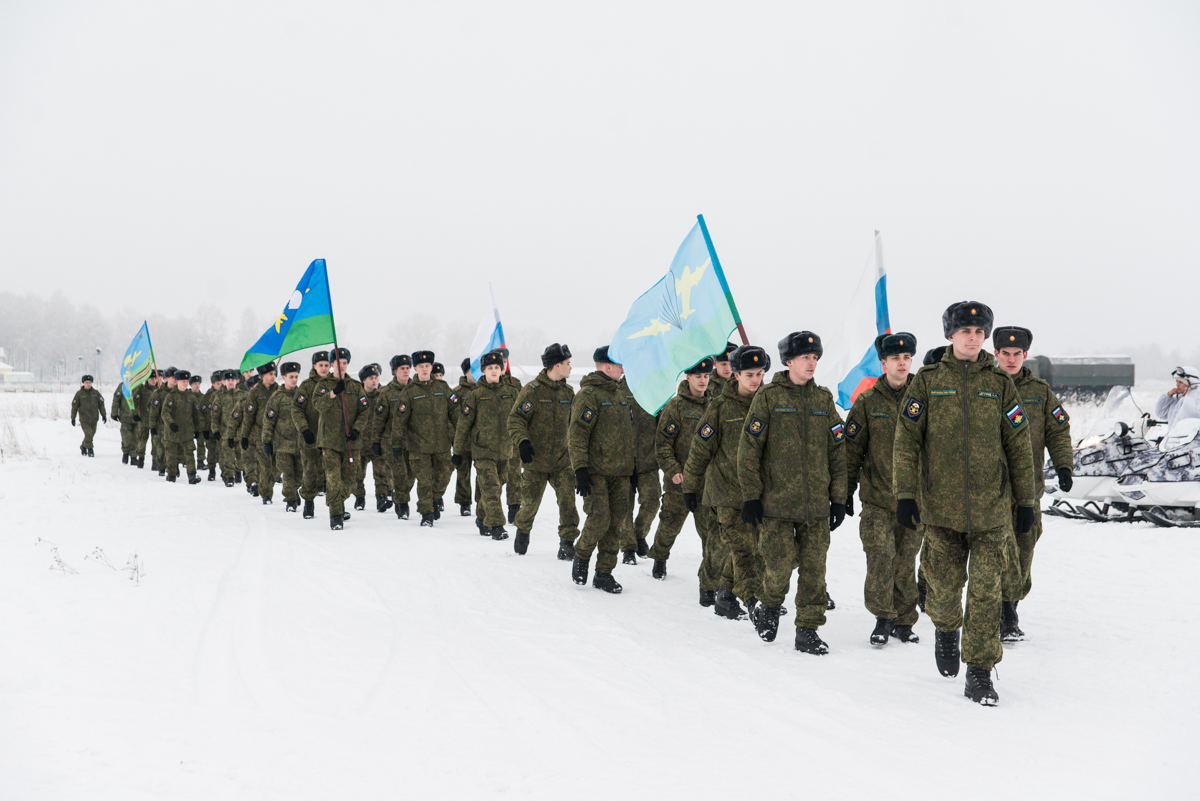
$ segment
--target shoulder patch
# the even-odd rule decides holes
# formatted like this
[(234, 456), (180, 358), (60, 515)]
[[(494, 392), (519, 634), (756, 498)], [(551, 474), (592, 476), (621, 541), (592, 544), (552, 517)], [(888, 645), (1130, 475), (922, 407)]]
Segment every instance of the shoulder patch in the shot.
[(669, 436), (674, 436), (678, 432), (679, 426), (673, 421), (669, 421), (665, 427), (664, 432)]
[(254, 410), (254, 406), (252, 403), (247, 405), (247, 412), (253, 412)]
[(1070, 418), (1061, 405), (1051, 411), (1052, 417), (1060, 424), (1066, 424)]
[(297, 404), (302, 404), (306, 402), (307, 399), (305, 394), (298, 394), (296, 401)]
[(997, 393), (989, 392), (980, 390), (976, 393), (978, 397), (993, 399), (1000, 399), (1001, 396)]
[(318, 394), (321, 395), (326, 394), (327, 390), (327, 387), (323, 386), (322, 386), (318, 388)]
[(708, 440), (714, 434), (715, 430), (711, 425), (706, 423), (701, 428), (698, 433), (701, 439)]
[(830, 427), (830, 428), (834, 441), (839, 442), (843, 441), (846, 435), (844, 425), (840, 422)]
[(581, 415), (581, 418), (584, 422), (589, 423), (594, 419), (595, 413), (590, 407), (585, 407)]
[(923, 412), (925, 407), (923, 403), (911, 397), (906, 405), (904, 414), (908, 418), (914, 421), (919, 420)]
[(407, 404), (403, 402), (400, 402), (397, 410), (399, 413), (403, 413), (407, 412), (408, 408)]
[(375, 409), (375, 414), (382, 414), (386, 408), (386, 404), (382, 403), (378, 403)]
[(470, 415), (472, 409), (468, 404), (464, 404), (461, 413), (464, 417)]
[(861, 429), (861, 428), (857, 421), (851, 420), (847, 426), (846, 433), (851, 439), (855, 438)]
[(531, 412), (534, 407), (533, 402), (528, 399), (521, 404), (520, 409), (523, 413), (527, 414)]
[(457, 403), (458, 399), (458, 395), (456, 393), (452, 393), (449, 399), (451, 403)]
[(1022, 408), (1019, 404), (1014, 404), (1014, 406), (1005, 414), (1014, 428), (1018, 427), (1024, 422), (1025, 418)]
[(752, 417), (746, 428), (746, 431), (753, 436), (758, 437), (761, 433), (764, 427), (764, 423), (756, 417)]
[(275, 417), (276, 413), (275, 409), (272, 408), (267, 410), (267, 416), (269, 419), (273, 419)]
[(160, 399), (156, 398), (154, 399), (153, 400), (153, 405), (157, 406), (160, 405)]

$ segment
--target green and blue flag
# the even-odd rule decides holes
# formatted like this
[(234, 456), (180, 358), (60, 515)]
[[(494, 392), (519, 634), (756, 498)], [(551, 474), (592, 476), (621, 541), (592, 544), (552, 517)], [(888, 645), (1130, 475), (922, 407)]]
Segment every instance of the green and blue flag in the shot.
[(335, 343), (336, 337), (325, 259), (316, 259), (309, 266), (276, 320), (245, 354), (239, 367), (243, 372), (272, 362), (283, 355), (310, 347)]
[(654, 414), (675, 394), (680, 375), (706, 357), (724, 352), (728, 339), (741, 321), (701, 215), (679, 248), (667, 274), (633, 303), (626, 320), (617, 331), (609, 350), (610, 359), (623, 366), (629, 388), (643, 409)]
[(139, 386), (147, 381), (153, 371), (155, 362), (147, 325), (145, 321), (141, 328), (128, 347), (123, 360), (121, 373), (122, 379), (122, 392), (129, 409), (133, 409), (132, 391)]

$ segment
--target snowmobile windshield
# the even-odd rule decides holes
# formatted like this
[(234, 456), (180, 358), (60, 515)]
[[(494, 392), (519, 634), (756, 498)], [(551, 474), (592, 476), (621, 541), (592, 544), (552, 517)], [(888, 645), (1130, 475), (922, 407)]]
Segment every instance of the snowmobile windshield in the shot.
[(1079, 444), (1079, 447), (1092, 447), (1112, 435), (1122, 436), (1136, 430), (1137, 423), (1142, 417), (1142, 411), (1133, 400), (1129, 386), (1115, 386), (1109, 392), (1102, 410), (1087, 430), (1086, 434)]
[(1200, 430), (1200, 418), (1188, 418), (1177, 421), (1171, 428), (1159, 444), (1159, 451), (1164, 452), (1175, 450), (1187, 446), (1195, 440)]

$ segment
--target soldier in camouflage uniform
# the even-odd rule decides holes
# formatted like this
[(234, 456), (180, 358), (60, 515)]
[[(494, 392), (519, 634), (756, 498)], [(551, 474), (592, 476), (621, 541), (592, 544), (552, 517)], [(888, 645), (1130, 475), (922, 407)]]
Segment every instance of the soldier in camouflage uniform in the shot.
[[(471, 474), (472, 461), (469, 443), (461, 454), (462, 460), (456, 469), (456, 480), (454, 502), (459, 505), (461, 516), (470, 516), (472, 503)], [(456, 404), (473, 389), (476, 383), (471, 374), (471, 358), (465, 358), (461, 365), (462, 375), (457, 386), (454, 387), (452, 398)]]
[(262, 452), (262, 423), (265, 418), (266, 403), (277, 388), (276, 379), (276, 366), (272, 363), (257, 367), (258, 379), (246, 395), (238, 437), (246, 470), (248, 488), (252, 496), (261, 496), (263, 505), (271, 505), (274, 497), (261, 490), (267, 486), (273, 486), (276, 480), (274, 462)]
[(328, 377), (330, 369), (329, 352), (323, 350), (314, 352), (309, 376), (299, 385), (291, 411), (294, 424), (301, 439), (301, 457), (303, 473), (300, 495), (304, 502), (303, 515), (304, 519), (312, 519), (315, 515), (314, 500), (325, 485), (325, 479), (322, 458), (317, 443), (317, 430), (319, 426), (319, 415), (313, 401), (317, 394), (317, 385)]
[(870, 637), (871, 645), (882, 646), (893, 636), (904, 642), (917, 643), (919, 639), (912, 629), (918, 618), (917, 605), (916, 559), (923, 539), (923, 531), (904, 528), (896, 521), (896, 500), (893, 494), (892, 457), (898, 418), (908, 397), (907, 389), (914, 377), (910, 372), (917, 339), (907, 331), (877, 336), (875, 348), (885, 374), (855, 399), (846, 421), (846, 449), (848, 484), (847, 514), (853, 515), (853, 494), (861, 485), (860, 536), (866, 558), (865, 605), (878, 621)]
[(717, 535), (724, 545), (722, 558), (717, 568), (719, 586), (715, 598), (714, 613), (735, 620), (745, 615), (737, 599), (752, 607), (761, 593), (762, 560), (758, 553), (756, 528), (741, 519), (742, 496), (738, 473), (738, 453), (741, 435), (754, 396), (762, 385), (766, 370), (770, 370), (770, 358), (762, 348), (746, 344), (730, 355), (733, 380), (726, 382), (720, 396), (711, 399), (696, 431), (684, 468), (684, 477), (681, 486), (685, 504), (690, 510), (702, 505), (713, 509), (717, 519)]
[[(700, 420), (707, 408), (709, 375), (713, 369), (713, 361), (710, 356), (688, 369), (684, 380), (678, 385), (677, 394), (659, 411), (655, 442), (658, 465), (662, 471), (665, 490), (654, 541), (647, 555), (654, 560), (652, 576), (657, 579), (666, 579), (666, 562), (673, 544), (690, 512), (702, 543), (704, 555), (699, 571), (700, 605), (708, 607), (714, 604), (719, 577), (716, 535), (716, 514), (712, 507), (701, 505), (689, 510), (682, 493), (683, 472), (695, 433), (699, 430)], [(704, 494), (702, 488), (693, 496)]]
[(777, 373), (754, 397), (739, 443), (739, 475), (743, 500), (743, 521), (759, 526), (759, 545), (764, 567), (762, 596), (750, 612), (760, 638), (769, 642), (775, 639), (780, 609), (793, 569), (798, 567), (796, 600), (796, 650), (823, 656), (829, 649), (816, 630), (827, 621), (826, 558), (831, 533), (844, 521), (846, 492), (845, 430), (831, 393), (811, 380), (823, 351), (820, 337), (808, 330), (790, 334), (778, 343), (781, 360), (789, 369)]
[(209, 481), (215, 481), (220, 458), (220, 446), (213, 434), (213, 405), (217, 396), (223, 387), (223, 371), (217, 370), (210, 375), (211, 384), (209, 389), (205, 391), (202, 406), (203, 417), (202, 422), (203, 426), (202, 435), (205, 445), (205, 454)]
[(714, 365), (710, 378), (708, 393), (711, 398), (721, 397), (726, 384), (731, 378), (734, 372), (730, 360), (731, 353), (738, 347), (733, 343), (728, 341), (724, 352), (713, 357)]
[(312, 403), (319, 417), (316, 436), (316, 444), (320, 451), (326, 484), (326, 501), (330, 516), (330, 530), (342, 530), (344, 522), (351, 516), (345, 512), (344, 503), (351, 495), (356, 482), (357, 465), (355, 460), (361, 456), (359, 442), (365, 440), (360, 432), (367, 421), (368, 402), (364, 386), (348, 374), (351, 352), (344, 347), (332, 352), (330, 373), (317, 384)]
[[(507, 519), (510, 524), (515, 524), (516, 517), (521, 507), (522, 489), (522, 463), (518, 453), (514, 451), (509, 461), (509, 466), (507, 474), (509, 480), (505, 492), (507, 507)], [(512, 375), (509, 350), (506, 346), (497, 349), (501, 354), (504, 360), (505, 371), (501, 380), (510, 386), (514, 399), (522, 387), (522, 382)], [(477, 499), (479, 494), (477, 487), (476, 493)]]
[(300, 364), (296, 362), (284, 362), (281, 366), (282, 386), (268, 398), (262, 430), (262, 449), (267, 456), (273, 459), (282, 479), (282, 492), (287, 512), (295, 512), (300, 504), (299, 487), (303, 472), (301, 457), (301, 442), (291, 410), (298, 390)]
[(185, 464), (189, 484), (199, 483), (200, 479), (196, 474), (194, 443), (200, 422), (199, 397), (188, 390), (190, 373), (186, 370), (176, 370), (174, 376), (176, 380), (176, 389), (167, 394), (162, 403), (159, 423), (166, 428), (165, 434), (167, 481), (174, 483), (178, 477), (180, 464)]
[(394, 413), (399, 404), (400, 394), (410, 381), (412, 369), (411, 356), (403, 353), (392, 357), (390, 364), (393, 378), (387, 385), (381, 388), (375, 405), (370, 436), (372, 454), (386, 458), (392, 498), (398, 519), (405, 520), (409, 518), (409, 505), (413, 483), (402, 441), (399, 447), (390, 447)]
[(187, 388), (193, 395), (199, 412), (193, 447), (196, 456), (197, 472), (207, 467), (203, 462), (203, 455), (204, 441), (203, 432), (206, 414), (203, 395), (201, 391), (202, 379), (199, 375), (191, 374), (189, 379)]
[(163, 403), (168, 394), (174, 391), (176, 383), (174, 366), (170, 366), (163, 373), (162, 379), (151, 397), (151, 405), (149, 421), (151, 434), (152, 468), (157, 470), (159, 476), (165, 476), (167, 468), (165, 461), (165, 443), (164, 432), (160, 432), (159, 425)]
[(999, 366), (1012, 376), (1022, 406), (1028, 419), (1033, 457), (1035, 498), (1033, 527), (1025, 534), (1016, 534), (1014, 505), (1014, 535), (1006, 544), (1007, 567), (1002, 582), (1001, 642), (1023, 641), (1024, 635), (1018, 624), (1017, 604), (1028, 595), (1032, 585), (1031, 568), (1034, 549), (1042, 533), (1040, 504), (1046, 488), (1041, 476), (1044, 454), (1047, 449), (1056, 472), (1060, 489), (1066, 493), (1072, 487), (1074, 461), (1069, 416), (1047, 382), (1034, 376), (1025, 363), (1032, 340), (1032, 331), (1019, 327), (996, 328), (993, 337), (994, 352)]
[[(961, 658), (969, 667), (964, 693), (978, 703), (993, 704), (999, 700), (990, 680), (990, 669), (1003, 658), (999, 633), (1002, 575), (1005, 568), (1005, 545), (1013, 524), (1009, 486), (1017, 504), (1017, 531), (1024, 534), (1032, 528), (1035, 501), (1034, 474), (1028, 422), (1011, 378), (982, 347), (992, 328), (992, 311), (982, 303), (964, 301), (950, 306), (943, 315), (944, 332), (951, 344), (938, 364), (921, 368), (910, 386), (902, 410), (894, 448), (894, 481), (898, 521), (910, 530), (923, 521), (927, 548), (922, 563), (928, 586), (926, 610), (935, 626), (935, 659), (941, 675), (956, 676), (959, 669), (959, 627), (963, 628)], [(968, 592), (964, 618), (962, 597), (964, 583)], [(925, 457), (927, 471), (923, 477), (921, 457)]]
[(77, 417), (84, 434), (81, 449), (81, 456), (94, 456), (93, 439), (97, 426), (97, 418), (101, 419), (106, 423), (105, 403), (102, 394), (93, 387), (93, 376), (84, 374), (81, 379), (81, 387), (74, 396), (72, 401), (70, 418), (71, 426), (75, 426)]
[(577, 584), (586, 584), (592, 551), (599, 550), (593, 587), (615, 594), (623, 589), (611, 575), (617, 561), (620, 523), (626, 513), (629, 500), (629, 482), (635, 473), (633, 424), (630, 404), (618, 384), (624, 369), (609, 358), (607, 345), (594, 351), (595, 372), (584, 377), (572, 404), (572, 418), (568, 432), (568, 449), (575, 476), (577, 493), (584, 498), (585, 524), (576, 545), (572, 566), (572, 580)]
[(662, 491), (655, 442), (658, 419), (644, 410), (638, 403), (629, 389), (626, 380), (622, 377), (619, 388), (629, 402), (633, 417), (635, 440), (634, 450), (636, 475), (631, 481), (629, 507), (620, 527), (621, 548), (624, 553), (623, 563), (636, 565), (636, 556), (645, 557), (649, 551), (647, 536), (661, 505)]
[(417, 510), (421, 515), (421, 525), (431, 527), (440, 513), (437, 506), (448, 483), (452, 469), (451, 456), (452, 442), (450, 435), (457, 406), (451, 399), (453, 394), (446, 382), (432, 379), (433, 351), (417, 351), (411, 356), (417, 375), (401, 392), (391, 412), (392, 427), (390, 445), (394, 452), (403, 449), (408, 459), (407, 463), (416, 481), (418, 499)]
[(122, 464), (129, 464), (131, 455), (134, 445), (136, 426), (132, 420), (133, 414), (128, 405), (124, 393), (124, 383), (118, 383), (112, 399), (109, 417), (120, 424), (120, 429), (122, 456)]
[(559, 560), (571, 560), (574, 556), (574, 543), (579, 534), (579, 517), (574, 494), (574, 482), (567, 442), (574, 391), (567, 382), (572, 369), (570, 348), (555, 342), (542, 353), (543, 370), (519, 392), (508, 419), (508, 430), (522, 463), (522, 503), (516, 518), (515, 553), (526, 554), (533, 522), (542, 502), (547, 483), (551, 485), (556, 495), (558, 510)]
[(133, 390), (134, 409), (132, 414), (136, 427), (134, 450), (130, 454), (136, 458), (138, 469), (144, 469), (144, 461), (146, 446), (150, 433), (149, 419), (152, 406), (151, 398), (159, 383), (159, 371), (153, 369), (148, 380)]
[(223, 370), (221, 374), (221, 387), (210, 399), (210, 417), (209, 421), (213, 441), (221, 471), (221, 479), (226, 487), (232, 487), (235, 482), (237, 467), (233, 448), (227, 444), (230, 438), (229, 433), (233, 423), (232, 416), (236, 406), (234, 399), (234, 389), (237, 382), (238, 374), (236, 370)]
[(481, 534), (497, 540), (507, 539), (508, 535), (504, 527), (505, 517), (501, 502), (501, 489), (507, 478), (508, 464), (513, 448), (507, 429), (508, 419), (516, 394), (508, 383), (503, 381), (504, 358), (498, 351), (483, 354), (480, 361), (483, 377), (459, 404), (460, 416), (455, 433), (453, 464), (457, 467), (464, 461), (461, 453), (469, 444), (476, 466), (477, 486), (480, 496), (478, 505), (477, 524)]
[[(365, 492), (365, 479), (368, 466), (373, 467), (373, 481), (378, 513), (386, 512), (392, 505), (390, 498), (391, 485), (390, 474), (386, 461), (382, 453), (376, 454), (374, 447), (362, 447), (358, 459), (357, 482), (355, 489), (355, 510), (364, 510), (366, 505)], [(371, 441), (371, 435), (374, 430), (374, 419), (380, 399), (380, 377), (382, 368), (377, 362), (363, 367), (359, 372), (359, 381), (363, 384), (368, 400), (367, 410), (364, 414), (366, 418), (361, 428), (367, 441)]]

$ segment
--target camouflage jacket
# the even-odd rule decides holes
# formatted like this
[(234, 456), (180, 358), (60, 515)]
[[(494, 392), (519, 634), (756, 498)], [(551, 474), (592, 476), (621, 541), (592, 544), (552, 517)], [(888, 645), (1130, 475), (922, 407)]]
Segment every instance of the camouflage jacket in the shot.
[(392, 441), (393, 419), (395, 412), (398, 407), (400, 395), (407, 386), (394, 379), (381, 387), (374, 401), (375, 407), (369, 439), (372, 444), (379, 443), (384, 450), (395, 447), (402, 448), (406, 447), (402, 437), (397, 443)]
[(232, 393), (222, 388), (213, 394), (208, 403), (209, 411), (209, 419), (208, 424), (215, 440), (222, 440), (226, 438), (223, 432), (226, 401), (231, 399)]
[(738, 452), (741, 433), (745, 425), (753, 398), (739, 395), (737, 381), (726, 381), (721, 395), (711, 399), (692, 438), (692, 443), (684, 468), (681, 489), (682, 493), (698, 493), (704, 506), (741, 508), (743, 498), (738, 476)]
[(392, 411), (391, 447), (422, 454), (443, 454), (451, 451), (453, 443), (450, 434), (454, 424), (453, 418), (457, 404), (451, 401), (452, 392), (448, 384), (438, 378), (425, 381), (414, 379), (402, 391)]
[(123, 384), (118, 384), (113, 395), (109, 412), (109, 417), (114, 420), (123, 422), (123, 424), (127, 424), (132, 421), (132, 412), (128, 409), (123, 392)]
[[(453, 389), (451, 397), (452, 402), (456, 408), (460, 408), (462, 400), (478, 385), (475, 383), (467, 383), (464, 376)], [(468, 456), (471, 452), (469, 441), (461, 451), (457, 450), (454, 451)], [(457, 414), (453, 416), (455, 429), (461, 421), (461, 415)]]
[(133, 390), (134, 409), (132, 413), (135, 417), (140, 417), (141, 421), (136, 421), (139, 426), (149, 427), (150, 413), (152, 406), (152, 396), (153, 392), (156, 388), (151, 386), (147, 383), (143, 383)]
[[(167, 441), (175, 443), (185, 443), (196, 438), (200, 423), (199, 396), (195, 393), (177, 388), (167, 393), (161, 408), (160, 429)], [(177, 432), (170, 429), (172, 425), (178, 426)]]
[(502, 381), (492, 384), (485, 381), (479, 381), (458, 406), (459, 412), (453, 452), (461, 454), (469, 447), (474, 459), (505, 460), (512, 458), (513, 448), (511, 438), (508, 432), (508, 419), (518, 393), (509, 383)]
[(267, 402), (277, 389), (279, 385), (274, 383), (269, 387), (259, 381), (248, 393), (239, 432), (239, 438), (248, 438), (252, 446), (256, 447), (263, 442), (261, 435), (262, 425), (264, 420)]
[(708, 395), (713, 398), (720, 397), (723, 393), (726, 384), (733, 381), (732, 377), (728, 379), (721, 376), (715, 368), (709, 374), (710, 381), (708, 389)]
[(620, 389), (629, 402), (631, 407), (634, 427), (634, 448), (636, 473), (657, 472), (659, 468), (655, 444), (655, 440), (658, 421), (657, 417), (646, 412), (638, 403), (630, 390), (624, 377), (619, 382)]
[(571, 422), (568, 431), (568, 449), (573, 470), (586, 467), (592, 476), (632, 476), (635, 471), (634, 446), (634, 431), (630, 402), (618, 383), (600, 371), (594, 371), (583, 378), (580, 389), (573, 401)]
[(572, 404), (575, 393), (566, 380), (556, 381), (549, 379), (544, 369), (527, 385), (520, 390), (507, 420), (508, 430), (512, 444), (518, 448), (521, 441), (528, 440), (534, 451), (533, 461), (526, 468), (547, 475), (571, 466), (567, 446), (567, 433), (570, 425)]
[[(1033, 454), (1029, 438), (1029, 424), (1011, 376), (996, 366), (993, 355), (982, 351), (975, 362), (958, 361), (948, 347), (941, 361), (921, 368), (908, 389), (907, 397), (901, 409), (894, 447), (894, 490), (896, 499), (917, 499), (922, 489), (921, 522), (965, 533), (1002, 527), (1011, 523), (1012, 513), (1007, 483), (1019, 505), (1035, 504)], [(922, 476), (921, 456), (928, 462), (928, 473)]]
[[(338, 381), (331, 371), (326, 377), (317, 381), (314, 396), (309, 402), (313, 405), (319, 417), (318, 427), (316, 433), (316, 447), (341, 452), (349, 451), (357, 457), (358, 451), (369, 447), (366, 437), (362, 436), (363, 427), (367, 422), (368, 401), (365, 389), (360, 382), (348, 375), (344, 380), (344, 392), (334, 397), (333, 390)], [(348, 431), (359, 431), (358, 439), (348, 446)], [(297, 394), (296, 404), (300, 400)]]
[(710, 399), (707, 394), (698, 398), (691, 393), (688, 381), (684, 379), (678, 386), (676, 396), (669, 400), (659, 413), (655, 439), (655, 449), (658, 467), (663, 471), (665, 491), (669, 493), (682, 493), (681, 484), (675, 484), (673, 479), (677, 474), (682, 476), (694, 436), (700, 427), (700, 422)]
[(893, 492), (893, 452), (896, 426), (903, 402), (908, 399), (908, 389), (915, 377), (912, 373), (907, 377), (905, 386), (898, 390), (892, 388), (885, 377), (880, 377), (873, 386), (860, 394), (853, 404), (846, 421), (846, 453), (848, 484), (848, 495), (852, 496), (857, 487), (862, 504), (870, 504), (894, 513), (897, 505)]
[(300, 452), (301, 441), (295, 425), (295, 421), (291, 412), (298, 389), (289, 390), (281, 386), (267, 399), (261, 434), (261, 442), (255, 443), (256, 447), (270, 442), (275, 452), (294, 454)]
[(151, 428), (157, 428), (161, 417), (162, 405), (167, 394), (172, 391), (163, 379), (159, 384), (151, 393), (149, 415), (148, 421)]
[[(311, 402), (316, 396), (318, 382), (324, 380), (320, 377), (315, 368), (310, 368), (309, 376), (298, 385), (294, 401), (290, 411), (298, 434), (301, 438), (304, 432), (312, 431), (315, 436), (319, 426), (319, 415), (315, 405)], [(303, 447), (318, 447), (310, 444), (301, 442)]]
[(1069, 416), (1047, 382), (1034, 376), (1028, 367), (1024, 367), (1014, 378), (1020, 401), (1029, 422), (1035, 474), (1034, 487), (1037, 499), (1042, 499), (1045, 489), (1045, 482), (1041, 479), (1045, 450), (1049, 450), (1052, 463), (1055, 469), (1073, 470), (1074, 462)]
[(847, 489), (844, 427), (829, 390), (810, 381), (803, 385), (794, 384), (785, 370), (776, 373), (769, 384), (762, 386), (752, 401), (748, 420), (738, 441), (738, 470), (743, 500), (761, 499), (764, 516), (809, 524), (828, 517), (830, 503), (844, 503)]
[(95, 425), (98, 418), (106, 416), (104, 397), (94, 386), (90, 389), (80, 388), (74, 395), (71, 406), (71, 419), (73, 423), (78, 415), (79, 421), (87, 425)]

